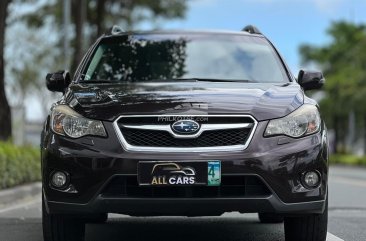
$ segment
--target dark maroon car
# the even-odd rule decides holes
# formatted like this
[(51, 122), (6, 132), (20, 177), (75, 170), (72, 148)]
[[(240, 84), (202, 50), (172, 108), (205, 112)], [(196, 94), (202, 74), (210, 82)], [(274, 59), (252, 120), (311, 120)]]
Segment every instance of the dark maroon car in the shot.
[(116, 26), (98, 39), (88, 51), (72, 79), (66, 70), (48, 74), (46, 79), (48, 90), (63, 92), (63, 97), (53, 105), (42, 132), (43, 218), (44, 237), (46, 241), (68, 241), (84, 239), (85, 223), (106, 221), (108, 213), (116, 213), (140, 216), (173, 215), (193, 216), (220, 215), (226, 212), (259, 213), (260, 222), (284, 222), (286, 241), (325, 241), (327, 231), (327, 204), (328, 152), (326, 127), (320, 116), (318, 104), (303, 91), (320, 88), (325, 82), (321, 72), (300, 71), (297, 80), (291, 73), (274, 46), (252, 25), (239, 32), (165, 31), (141, 32), (125, 32)]

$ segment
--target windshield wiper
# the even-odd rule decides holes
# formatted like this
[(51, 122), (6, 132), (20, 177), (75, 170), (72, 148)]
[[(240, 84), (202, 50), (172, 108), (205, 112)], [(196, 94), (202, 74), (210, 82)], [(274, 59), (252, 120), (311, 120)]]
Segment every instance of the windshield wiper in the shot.
[(237, 79), (239, 80), (231, 79), (220, 79), (204, 78), (177, 78), (173, 80), (190, 81), (197, 81), (214, 82), (243, 82), (247, 83), (252, 82), (250, 83), (255, 83), (258, 81), (250, 80), (245, 80)]
[(99, 79), (92, 79), (88, 80), (84, 80), (78, 82), (80, 83), (116, 83), (116, 81), (105, 80)]
[[(245, 80), (237, 79), (239, 80), (231, 79), (221, 79), (203, 78), (174, 78), (170, 79), (153, 79), (146, 81), (149, 82), (165, 82), (180, 81), (199, 82), (224, 82), (251, 83), (257, 83), (257, 81), (251, 80)], [(126, 81), (115, 81), (99, 79), (91, 79), (87, 80), (82, 80), (77, 83), (81, 83), (84, 84), (93, 83), (121, 83), (125, 82), (126, 84)]]

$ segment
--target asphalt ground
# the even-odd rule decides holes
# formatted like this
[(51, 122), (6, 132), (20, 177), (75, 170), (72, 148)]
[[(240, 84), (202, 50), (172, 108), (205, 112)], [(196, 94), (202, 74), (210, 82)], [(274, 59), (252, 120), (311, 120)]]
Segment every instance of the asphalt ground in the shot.
[[(283, 224), (260, 224), (256, 214), (227, 213), (220, 217), (200, 217), (196, 218), (178, 217), (166, 217), (138, 218), (121, 215), (110, 215), (106, 224), (88, 224), (86, 228), (86, 241), (138, 241), (155, 240), (196, 241), (200, 240), (221, 241), (284, 241)], [(329, 210), (328, 241), (366, 241), (366, 168), (331, 167), (329, 183)], [(0, 208), (0, 241), (42, 241), (41, 211), (41, 197), (37, 196), (22, 202)]]

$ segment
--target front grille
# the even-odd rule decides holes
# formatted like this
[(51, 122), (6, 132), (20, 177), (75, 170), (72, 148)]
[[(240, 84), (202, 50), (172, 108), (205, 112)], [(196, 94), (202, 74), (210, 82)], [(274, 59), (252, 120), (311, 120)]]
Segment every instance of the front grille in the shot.
[(171, 125), (177, 121), (177, 116), (124, 116), (118, 119), (114, 125), (116, 130), (120, 136), (120, 140), (125, 148), (138, 151), (147, 150), (151, 151), (155, 149), (160, 151), (164, 150), (169, 151), (174, 147), (178, 151), (185, 150), (190, 151), (190, 148), (206, 148), (213, 150), (217, 147), (227, 150), (231, 147), (234, 149), (245, 149), (250, 141), (249, 138), (254, 130), (256, 123), (252, 117), (248, 116), (212, 116), (209, 115), (205, 116), (195, 116), (188, 118), (195, 121), (201, 126), (201, 132), (196, 135), (187, 136), (183, 137), (178, 135), (171, 129)]
[(221, 186), (158, 186), (160, 187), (152, 186), (139, 186), (137, 180), (137, 176), (120, 176), (114, 177), (102, 191), (102, 195), (105, 197), (134, 198), (231, 198), (240, 197), (244, 198), (255, 197), (266, 197), (272, 194), (271, 193), (267, 186), (256, 176), (230, 175), (222, 175)]
[(121, 128), (124, 137), (128, 143), (135, 146), (158, 147), (205, 147), (224, 146), (241, 145), (245, 144), (249, 134), (249, 129), (242, 128), (240, 129), (217, 130), (207, 131), (203, 132), (200, 136), (196, 138), (184, 139), (179, 139), (174, 137), (169, 133), (165, 131), (149, 130), (145, 130), (126, 128)]

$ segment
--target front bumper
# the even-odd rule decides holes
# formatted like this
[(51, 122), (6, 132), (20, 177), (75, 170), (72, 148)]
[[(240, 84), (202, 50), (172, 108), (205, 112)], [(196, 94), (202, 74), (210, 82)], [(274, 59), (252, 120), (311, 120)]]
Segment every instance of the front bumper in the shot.
[(69, 213), (82, 214), (105, 213), (117, 213), (126, 214), (134, 216), (153, 216), (157, 215), (161, 216), (165, 215), (184, 216), (213, 216), (220, 215), (226, 212), (236, 211), (244, 213), (255, 213), (259, 212), (266, 213), (296, 214), (313, 213), (322, 213), (325, 206), (325, 200), (296, 203), (283, 203), (275, 194), (265, 198), (224, 198), (216, 199), (210, 198), (188, 199), (166, 198), (122, 198), (105, 198), (98, 196), (90, 202), (85, 204), (70, 203), (51, 201), (47, 201), (47, 208), (53, 213)]
[[(267, 122), (259, 122), (251, 142), (247, 149), (235, 152), (171, 153), (130, 152), (123, 150), (113, 130), (112, 124), (104, 123), (109, 134), (108, 138), (85, 137), (73, 140), (55, 135), (50, 132), (44, 136), (42, 152), (42, 169), (44, 189), (44, 195), (47, 207), (51, 213), (119, 213), (137, 215), (218, 215), (228, 211), (253, 212), (271, 212), (291, 214), (304, 213), (321, 213), (324, 208), (327, 191), (328, 163), (326, 133), (323, 129), (316, 134), (299, 139), (280, 137), (262, 138)], [(259, 177), (272, 193), (268, 195), (259, 197), (252, 196), (248, 197), (184, 198), (145, 198), (110, 196), (100, 195), (103, 189), (113, 177), (121, 175), (136, 175), (138, 161), (194, 161), (217, 160), (221, 161), (223, 175), (255, 175)], [(70, 173), (72, 184), (78, 192), (74, 193), (67, 193), (52, 189), (49, 184), (50, 174), (56, 170), (61, 170)], [(323, 176), (320, 186), (311, 190), (306, 189), (301, 183), (301, 174), (310, 170), (316, 170)]]

